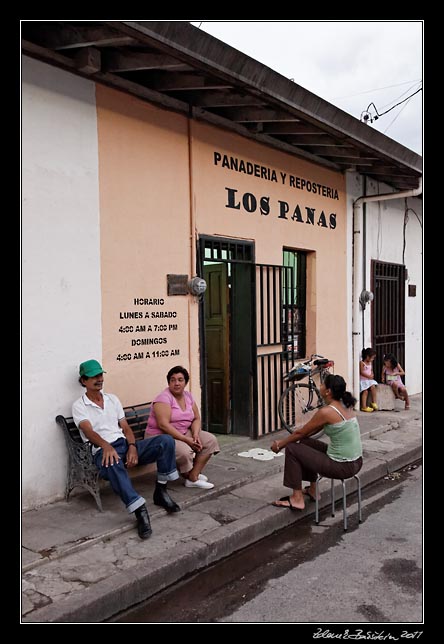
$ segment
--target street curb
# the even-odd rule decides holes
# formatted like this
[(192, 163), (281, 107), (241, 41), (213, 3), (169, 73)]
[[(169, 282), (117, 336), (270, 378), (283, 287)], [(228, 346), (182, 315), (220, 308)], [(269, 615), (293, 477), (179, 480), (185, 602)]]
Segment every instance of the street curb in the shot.
[[(22, 574), (31, 570), (35, 569), (52, 561), (57, 561), (67, 556), (86, 550), (92, 546), (106, 539), (112, 539), (125, 533), (134, 531), (134, 521), (132, 520), (117, 529), (111, 529), (80, 543), (75, 543), (44, 558), (36, 560), (22, 566), (21, 570)], [(205, 497), (197, 496), (181, 502), (181, 510), (187, 510), (197, 505), (203, 500), (208, 501), (217, 498), (251, 483), (264, 479), (264, 473), (257, 472), (248, 474), (243, 476), (239, 479), (222, 484), (213, 490), (205, 491)], [(282, 463), (278, 461), (272, 471), (267, 471), (267, 476), (283, 472), (284, 467), (282, 458)], [(163, 509), (161, 510), (150, 510), (150, 516), (151, 519), (165, 515)]]
[[(222, 559), (314, 513), (314, 503), (301, 512), (285, 512), (268, 504), (263, 508), (232, 523), (224, 525), (204, 534), (197, 539), (181, 543), (160, 555), (147, 559), (143, 563), (95, 584), (84, 590), (72, 594), (64, 600), (33, 611), (22, 618), (25, 623), (66, 622), (101, 622), (149, 598), (185, 577)], [(418, 440), (407, 449), (394, 450), (384, 456), (374, 456), (360, 474), (362, 488), (392, 472), (420, 459), (422, 455), (422, 444)], [(320, 508), (324, 508), (330, 503), (329, 494), (322, 494)]]

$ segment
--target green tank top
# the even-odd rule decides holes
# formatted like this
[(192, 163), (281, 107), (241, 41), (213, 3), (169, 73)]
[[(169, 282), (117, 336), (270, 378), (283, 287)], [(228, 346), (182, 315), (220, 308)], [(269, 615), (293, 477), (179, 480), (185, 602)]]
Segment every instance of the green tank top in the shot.
[(353, 461), (362, 456), (362, 448), (359, 424), (356, 417), (343, 420), (333, 424), (325, 424), (324, 431), (330, 440), (327, 450), (327, 454), (332, 460), (339, 461)]

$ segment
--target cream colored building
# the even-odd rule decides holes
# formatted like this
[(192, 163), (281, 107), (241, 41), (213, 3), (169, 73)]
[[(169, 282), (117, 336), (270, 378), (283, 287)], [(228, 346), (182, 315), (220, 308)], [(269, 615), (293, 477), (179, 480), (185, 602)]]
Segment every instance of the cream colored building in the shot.
[[(262, 135), (254, 136), (210, 112), (185, 112), (170, 94), (140, 89), (101, 68), (112, 69), (110, 54), (96, 42), (85, 57), (86, 40), (81, 43), (75, 57), (59, 44), (70, 32), (25, 27), (22, 69), (22, 299), (23, 303), (22, 376), (22, 457), (23, 505), (25, 510), (63, 497), (66, 475), (66, 450), (62, 433), (54, 421), (56, 414), (71, 415), (71, 404), (80, 393), (78, 363), (95, 357), (107, 371), (104, 385), (127, 405), (150, 401), (166, 384), (166, 372), (179, 363), (191, 371), (190, 389), (200, 402), (205, 427), (213, 431), (257, 436), (280, 429), (276, 409), (284, 370), (295, 360), (317, 352), (334, 360), (336, 370), (354, 387), (357, 347), (381, 344), (380, 352), (401, 347), (409, 393), (421, 392), (422, 300), (422, 200), (414, 196), (367, 203), (361, 215), (366, 234), (358, 257), (356, 219), (352, 204), (363, 195), (414, 191), (420, 176), (421, 158), (380, 134), (373, 147), (387, 173), (363, 175), (359, 163), (351, 168), (339, 165), (317, 153)], [(185, 53), (178, 24), (168, 38), (170, 50), (177, 44), (177, 67), (191, 65), (191, 48)], [(378, 317), (375, 302), (393, 302), (392, 284), (403, 315)], [(126, 35), (132, 29), (154, 39), (158, 23), (120, 23)], [(198, 275), (208, 285), (204, 296), (190, 292), (189, 281)], [(374, 301), (356, 308), (356, 292), (375, 291)], [(349, 134), (349, 145), (364, 146), (359, 122)], [(116, 48), (114, 66), (129, 58), (121, 38)], [(206, 73), (221, 73), (224, 61), (206, 59)], [(390, 149), (393, 167), (402, 167), (412, 186), (395, 183), (402, 171), (390, 172)], [(280, 91), (265, 80), (257, 97), (268, 101), (270, 91)], [(360, 258), (359, 284), (355, 283), (353, 264)], [(326, 126), (323, 119), (309, 115), (314, 127)], [(242, 55), (255, 70), (268, 69)], [(342, 113), (335, 108), (329, 130)], [(208, 47), (214, 39), (198, 32)], [(158, 39), (164, 49), (167, 36), (161, 33)], [(194, 27), (183, 23), (185, 36)], [(228, 58), (235, 51), (224, 45)]]

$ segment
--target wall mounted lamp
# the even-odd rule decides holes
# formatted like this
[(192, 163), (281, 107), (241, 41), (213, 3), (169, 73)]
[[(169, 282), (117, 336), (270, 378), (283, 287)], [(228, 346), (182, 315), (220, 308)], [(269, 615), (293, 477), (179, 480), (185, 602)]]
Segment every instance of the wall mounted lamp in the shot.
[(364, 289), (361, 293), (359, 299), (359, 301), (361, 305), (362, 310), (365, 310), (367, 303), (373, 301), (374, 297), (374, 296), (373, 292), (369, 291), (368, 291)]
[(207, 288), (207, 282), (202, 278), (197, 276), (188, 281), (188, 288), (190, 293), (196, 296), (200, 296), (204, 294)]

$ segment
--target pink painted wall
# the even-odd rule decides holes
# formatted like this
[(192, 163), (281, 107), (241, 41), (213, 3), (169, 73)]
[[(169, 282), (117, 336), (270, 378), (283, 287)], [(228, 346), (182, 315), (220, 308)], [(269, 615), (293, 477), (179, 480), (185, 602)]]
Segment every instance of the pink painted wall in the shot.
[[(106, 373), (105, 388), (119, 396), (124, 404), (141, 403), (152, 399), (166, 384), (166, 374), (170, 367), (179, 364), (189, 367), (188, 320), (189, 296), (167, 297), (167, 274), (190, 274), (190, 240), (187, 120), (179, 115), (158, 109), (137, 99), (102, 86), (97, 86), (97, 105), (99, 152), (103, 365)], [(146, 345), (133, 344), (146, 339), (158, 340), (159, 344)], [(134, 303), (135, 298), (161, 301), (157, 303)], [(123, 316), (133, 313), (143, 317), (127, 318)], [(171, 314), (175, 317), (156, 317), (160, 314)], [(171, 352), (177, 350), (179, 354), (171, 358)], [(137, 331), (144, 324), (147, 331)], [(177, 329), (169, 330), (171, 325), (177, 324)], [(134, 359), (140, 353), (144, 358)]]

